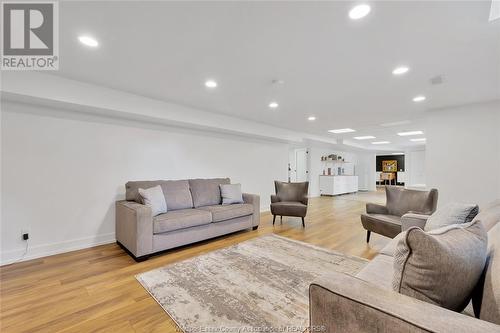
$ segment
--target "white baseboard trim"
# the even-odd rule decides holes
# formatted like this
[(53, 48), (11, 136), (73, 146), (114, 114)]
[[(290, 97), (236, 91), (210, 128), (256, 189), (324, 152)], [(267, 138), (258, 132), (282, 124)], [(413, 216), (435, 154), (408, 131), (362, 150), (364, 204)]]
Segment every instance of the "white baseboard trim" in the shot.
[(56, 243), (31, 246), (28, 247), (28, 251), (24, 258), (20, 259), (24, 253), (25, 249), (23, 248), (0, 253), (0, 266), (10, 264), (16, 262), (20, 262), (58, 254), (68, 252), (79, 250), (96, 246), (116, 242), (115, 233), (104, 234), (65, 241)]

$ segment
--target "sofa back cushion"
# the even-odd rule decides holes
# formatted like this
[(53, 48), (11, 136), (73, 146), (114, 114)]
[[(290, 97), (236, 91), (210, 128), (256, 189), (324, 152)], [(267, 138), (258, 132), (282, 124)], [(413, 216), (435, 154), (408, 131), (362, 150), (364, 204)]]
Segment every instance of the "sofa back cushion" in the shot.
[(425, 231), (428, 231), (441, 228), (450, 225), (455, 224), (468, 223), (472, 221), (479, 211), (479, 206), (476, 204), (448, 203), (448, 204), (438, 209), (428, 218), (424, 228)]
[(480, 301), (479, 318), (483, 320), (491, 322), (500, 325), (500, 223), (497, 223), (488, 233), (488, 247), (487, 260), (481, 287), (482, 289), (479, 295), (481, 297)]
[(432, 214), (436, 210), (438, 193), (436, 189), (432, 189), (429, 191), (412, 190), (394, 186), (386, 186), (386, 204), (389, 215), (401, 216), (411, 211), (428, 215)]
[(477, 317), (483, 320), (495, 323), (500, 325), (500, 199), (482, 207), (479, 214), (473, 219), (480, 221), (488, 231), (488, 246), (487, 259), (482, 278), (476, 289), (473, 299), (474, 311)]
[(220, 184), (230, 184), (230, 178), (216, 178), (214, 179), (190, 179), (189, 184), (193, 200), (193, 204), (195, 208), (199, 207), (222, 204), (222, 200), (220, 190)]
[(153, 187), (158, 185), (162, 188), (165, 198), (168, 210), (173, 210), (184, 209), (193, 207), (193, 202), (189, 186), (189, 182), (186, 180), (158, 180), (154, 181), (130, 181), (126, 183), (126, 200), (133, 201), (140, 203), (143, 203), (142, 199), (138, 192), (139, 187), (144, 189)]
[(500, 199), (498, 199), (484, 206), (481, 206), (479, 212), (474, 219), (476, 220), (480, 220), (487, 231), (493, 228), (496, 224), (500, 223)]
[(487, 233), (480, 221), (474, 221), (469, 223), (453, 225), (427, 232), (417, 227), (410, 228), (397, 244), (394, 256), (394, 266), (393, 289), (399, 293), (455, 311), (462, 311), (468, 304), (485, 267), (487, 244)]

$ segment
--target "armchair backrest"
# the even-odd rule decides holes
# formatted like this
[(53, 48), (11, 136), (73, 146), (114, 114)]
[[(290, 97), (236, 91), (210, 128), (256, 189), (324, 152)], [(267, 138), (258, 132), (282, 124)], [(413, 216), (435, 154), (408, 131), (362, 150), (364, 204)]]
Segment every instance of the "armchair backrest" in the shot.
[(298, 202), (302, 202), (304, 198), (308, 196), (308, 188), (309, 182), (300, 182), (292, 183), (277, 181), (275, 181), (275, 186), (276, 194), (281, 201)]
[(411, 211), (429, 215), (435, 211), (437, 207), (438, 193), (437, 189), (432, 189), (429, 191), (412, 190), (394, 186), (386, 186), (386, 206), (390, 215), (401, 216)]

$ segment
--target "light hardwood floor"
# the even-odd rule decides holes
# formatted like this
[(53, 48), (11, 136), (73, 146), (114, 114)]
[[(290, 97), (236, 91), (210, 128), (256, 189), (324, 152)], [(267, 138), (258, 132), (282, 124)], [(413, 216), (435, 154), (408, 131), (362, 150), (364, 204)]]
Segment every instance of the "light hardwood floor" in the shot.
[(14, 332), (112, 332), (116, 333), (135, 332), (176, 332), (175, 324), (134, 278), (136, 274), (259, 236), (272, 233), (342, 252), (370, 259), (388, 242), (387, 238), (372, 233), (369, 246), (365, 241), (366, 234), (361, 225), (359, 216), (364, 210), (366, 201), (384, 202), (383, 192), (376, 192), (336, 197), (311, 198), (305, 229), (301, 226), (300, 219), (284, 217), (282, 225), (278, 223), (273, 227), (270, 213), (262, 213), (260, 228), (256, 231), (246, 231), (170, 251), (140, 263), (135, 263), (116, 243), (0, 267), (0, 329), (1, 333)]

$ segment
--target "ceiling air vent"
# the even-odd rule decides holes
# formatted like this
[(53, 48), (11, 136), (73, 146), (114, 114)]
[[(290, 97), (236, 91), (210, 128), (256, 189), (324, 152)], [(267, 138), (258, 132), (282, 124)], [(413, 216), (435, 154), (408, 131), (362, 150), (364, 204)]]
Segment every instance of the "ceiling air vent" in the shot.
[(433, 85), (439, 85), (443, 83), (443, 77), (440, 75), (433, 77), (430, 79), (430, 83)]

